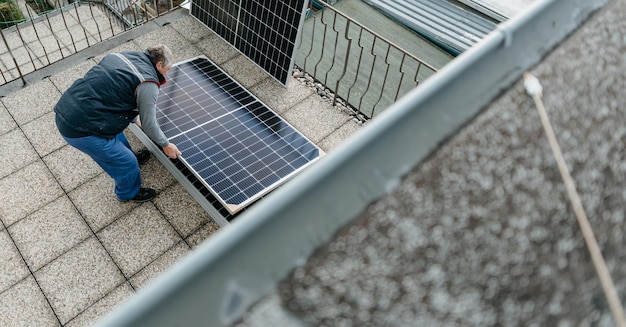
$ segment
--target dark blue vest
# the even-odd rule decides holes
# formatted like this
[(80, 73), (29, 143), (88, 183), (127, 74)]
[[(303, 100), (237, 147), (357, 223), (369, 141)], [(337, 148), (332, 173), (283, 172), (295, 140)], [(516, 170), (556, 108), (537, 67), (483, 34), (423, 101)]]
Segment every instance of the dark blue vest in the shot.
[(164, 77), (159, 73), (151, 62), (148, 52), (123, 52), (106, 56), (95, 66), (88, 71), (85, 76), (75, 81), (72, 85), (61, 97), (54, 108), (56, 119), (56, 123), (61, 134), (67, 137), (81, 137), (94, 135), (106, 138), (111, 138), (123, 131), (138, 114), (135, 93), (137, 86), (142, 82), (146, 81), (153, 82), (159, 85), (164, 81)]

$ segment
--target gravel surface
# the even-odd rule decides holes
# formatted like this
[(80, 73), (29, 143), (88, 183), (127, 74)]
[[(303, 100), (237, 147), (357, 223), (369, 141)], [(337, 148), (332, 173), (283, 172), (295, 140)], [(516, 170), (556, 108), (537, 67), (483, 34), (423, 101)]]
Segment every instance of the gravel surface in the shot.
[[(613, 326), (612, 318), (532, 100), (519, 81), (424, 163), (414, 169), (395, 192), (371, 205), (368, 210), (279, 285), (279, 294), (284, 305), (304, 322), (315, 326)], [(544, 84), (543, 100), (622, 302), (626, 294), (626, 250), (624, 235), (626, 192), (626, 59), (626, 1), (616, 1), (596, 15), (531, 71)]]

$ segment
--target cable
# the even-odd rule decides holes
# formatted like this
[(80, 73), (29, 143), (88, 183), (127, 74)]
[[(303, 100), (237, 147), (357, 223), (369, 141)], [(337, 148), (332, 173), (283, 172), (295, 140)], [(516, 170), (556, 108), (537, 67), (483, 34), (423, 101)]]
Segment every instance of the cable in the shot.
[(626, 327), (626, 318), (623, 307), (621, 303), (596, 239), (577, 192), (572, 178), (566, 164), (545, 109), (541, 98), (543, 89), (538, 79), (531, 74), (527, 72), (524, 75), (524, 86), (528, 94), (533, 98), (541, 119), (542, 124), (556, 160), (561, 176), (566, 187), (571, 204), (575, 213), (585, 241), (606, 297), (613, 316), (617, 326)]

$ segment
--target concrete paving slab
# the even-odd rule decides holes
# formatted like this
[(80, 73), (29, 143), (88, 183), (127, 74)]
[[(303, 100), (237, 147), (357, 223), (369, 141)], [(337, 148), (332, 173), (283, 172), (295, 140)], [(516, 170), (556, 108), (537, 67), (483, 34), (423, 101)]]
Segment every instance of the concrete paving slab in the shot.
[(57, 180), (65, 192), (69, 192), (88, 181), (92, 179), (103, 172), (99, 165), (90, 157), (84, 153), (68, 145), (67, 145), (47, 155), (43, 160)]
[(62, 324), (66, 323), (101, 299), (123, 282), (124, 278), (99, 241), (93, 236), (81, 243), (33, 274)]
[(76, 35), (74, 39), (73, 47), (67, 47), (75, 50), (74, 53), (88, 48), (93, 45), (97, 44), (99, 41), (95, 38), (93, 36), (87, 35), (87, 38), (83, 35)]
[[(131, 276), (156, 259), (182, 239), (152, 203), (144, 203), (102, 230), (96, 234), (100, 240), (124, 274), (126, 276)], [(144, 231), (151, 231), (149, 234)]]
[(64, 51), (63, 53), (63, 48), (59, 48), (56, 44), (56, 40), (54, 45), (50, 46), (46, 46), (46, 51), (48, 59), (51, 63), (53, 63), (63, 59), (66, 55)]
[(114, 308), (119, 305), (122, 305), (124, 301), (133, 295), (134, 291), (128, 282), (123, 282), (122, 284), (106, 295), (106, 296), (89, 307), (84, 311), (64, 325), (66, 327), (87, 327), (91, 326), (99, 319), (108, 313)]
[(50, 112), (29, 122), (22, 126), (22, 130), (26, 137), (32, 145), (39, 156), (43, 157), (61, 148), (67, 144), (58, 131), (54, 119), (54, 112)]
[(314, 93), (313, 89), (292, 78), (287, 87), (273, 78), (267, 78), (251, 88), (249, 90), (273, 110), (278, 113), (282, 113), (296, 105)]
[(332, 133), (348, 121), (350, 117), (331, 105), (326, 103), (321, 103), (319, 98), (314, 95), (303, 100), (303, 101), (284, 113), (283, 116), (286, 120), (315, 143), (320, 141)]
[(219, 66), (228, 61), (232, 59), (240, 54), (237, 50), (223, 40), (215, 34), (209, 34), (207, 38), (203, 38), (195, 44), (205, 55), (208, 58), (213, 62)]
[[(124, 130), (124, 133), (131, 146), (132, 150), (136, 152), (141, 150), (146, 149), (146, 148), (140, 140), (128, 129), (128, 128)], [(150, 156), (149, 161), (151, 161), (154, 159)]]
[(4, 75), (5, 79), (10, 80), (18, 78), (20, 76), (17, 69), (18, 65), (23, 76), (35, 70), (37, 66), (33, 62), (33, 58), (31, 53), (23, 46), (12, 48), (12, 52), (3, 54), (0, 57), (2, 64), (7, 68), (1, 73)]
[[(3, 34), (6, 40), (6, 44), (8, 44), (8, 48), (12, 50), (12, 49), (21, 47), (24, 43), (21, 38), (20, 35), (20, 31), (16, 29), (10, 28), (12, 29), (3, 30)], [(2, 53), (4, 53), (8, 52), (3, 40), (2, 47)]]
[(192, 249), (196, 248), (200, 244), (209, 237), (219, 230), (220, 227), (214, 222), (211, 220), (206, 223), (206, 224), (202, 226), (191, 234), (190, 236), (186, 238), (187, 243), (191, 246)]
[(36, 57), (32, 55), (24, 45), (20, 46), (12, 49), (12, 53), (23, 74), (26, 74), (33, 71), (35, 67), (34, 64)]
[(151, 46), (154, 46), (160, 44), (164, 44), (168, 46), (173, 52), (177, 50), (184, 49), (193, 45), (191, 42), (185, 38), (181, 36), (181, 34), (169, 25), (166, 26), (137, 38), (133, 40), (138, 45), (139, 49), (146, 49)]
[(229, 75), (247, 89), (251, 88), (255, 85), (264, 80), (272, 77), (247, 58), (242, 55), (239, 55), (219, 65)]
[(139, 204), (132, 202), (122, 202), (118, 201), (114, 193), (114, 182), (106, 173), (102, 173), (93, 179), (78, 187), (69, 193), (70, 198), (73, 202), (92, 229), (97, 232), (131, 210)]
[(145, 267), (131, 278), (130, 282), (136, 290), (144, 287), (152, 281), (159, 275), (171, 267), (190, 252), (190, 248), (183, 240), (168, 250), (155, 260)]
[(352, 135), (362, 127), (358, 123), (351, 119), (346, 122), (340, 127), (322, 140), (318, 144), (324, 151), (329, 152), (337, 147), (344, 142)]
[[(98, 24), (96, 13), (95, 11), (100, 11), (96, 8), (93, 12), (87, 12), (88, 16), (80, 16), (80, 24), (83, 28), (83, 31), (91, 38), (96, 42), (100, 42), (104, 40), (113, 35), (113, 30), (111, 30), (111, 26), (108, 22), (108, 18), (104, 17), (100, 14), (101, 20)], [(119, 31), (119, 27), (117, 30)]]
[(123, 30), (122, 26), (114, 22), (111, 25), (111, 20), (110, 13), (106, 14), (97, 7), (92, 7), (93, 13), (93, 19), (97, 26), (96, 25), (97, 38), (101, 40), (105, 40), (111, 38), (112, 36), (120, 34)]
[(89, 59), (84, 62), (77, 64), (70, 69), (65, 70), (50, 77), (50, 81), (54, 84), (61, 93), (63, 93), (78, 79), (84, 76), (87, 72), (90, 69), (98, 63), (94, 59)]
[(68, 250), (92, 235), (89, 227), (74, 207), (67, 196), (62, 196), (25, 218), (10, 226), (8, 230), (22, 256), (32, 271), (36, 271)]
[[(55, 27), (55, 21), (51, 21), (52, 31), (53, 36), (55, 41), (58, 42), (56, 47), (62, 50), (66, 50), (69, 46), (73, 49), (69, 53), (72, 53), (72, 51), (75, 51), (73, 47), (74, 37), (62, 24), (62, 22), (58, 23), (57, 22)], [(62, 51), (64, 55), (68, 55), (69, 52)]]
[(195, 46), (191, 45), (189, 46), (184, 48), (173, 50), (172, 50), (175, 62), (178, 62), (186, 60), (192, 58), (198, 57), (203, 55), (202, 51), (198, 48)]
[(15, 40), (15, 43), (25, 43), (27, 44), (31, 42), (36, 41), (40, 38), (45, 37), (51, 35), (51, 32), (47, 25), (43, 23), (28, 23), (18, 25), (17, 31), (13, 32), (11, 36), (5, 35), (6, 38), (13, 37), (17, 37), (17, 40)]
[(198, 21), (197, 19), (190, 15), (172, 22), (170, 26), (175, 30), (179, 32), (181, 35), (192, 43), (195, 43), (204, 38), (210, 37), (213, 33), (209, 28)]
[(176, 180), (172, 174), (157, 160), (152, 158), (140, 167), (142, 182), (143, 187), (149, 187), (154, 189), (158, 192), (162, 191), (168, 187), (176, 182)]
[(17, 127), (17, 125), (14, 120), (12, 116), (9, 113), (4, 104), (0, 103), (0, 135), (2, 135), (12, 130)]
[[(82, 26), (89, 23), (93, 21), (93, 13), (94, 7), (89, 4), (81, 3), (76, 3), (73, 7), (65, 12), (65, 19), (67, 24), (72, 31), (79, 31), (84, 34), (85, 33), (92, 34), (96, 29), (91, 26), (94, 29), (78, 28), (71, 28), (77, 26)], [(97, 8), (95, 10), (99, 11)]]
[(189, 194), (178, 182), (162, 192), (155, 198), (154, 203), (159, 210), (183, 238), (187, 238), (192, 233), (212, 219), (208, 214)]
[[(99, 25), (95, 27), (100, 29), (96, 30), (98, 34), (93, 35), (94, 39), (98, 42), (103, 42), (114, 37), (116, 35), (123, 32), (123, 30), (116, 25), (114, 23), (113, 28), (114, 29), (109, 28), (112, 27), (108, 24), (96, 23)], [(100, 21), (108, 21), (108, 18), (101, 18)]]
[(35, 22), (35, 23), (23, 25), (23, 24), (19, 27), (20, 33), (25, 43), (29, 43), (50, 35), (52, 35), (52, 31), (48, 27), (48, 25), (42, 22)]
[(54, 56), (55, 51), (58, 51), (60, 46), (53, 34), (49, 35), (40, 37), (36, 42), (32, 42), (29, 44), (29, 48), (33, 54), (40, 58), (44, 62), (49, 62), (51, 63), (61, 59), (60, 55)]
[[(37, 65), (37, 64), (29, 62), (28, 63), (20, 66), (20, 71), (22, 75), (23, 76), (33, 72), (38, 68)], [(19, 78), (20, 74), (16, 70), (13, 75), (14, 77), (15, 75), (15, 79)]]
[(62, 21), (56, 20), (51, 20), (50, 24), (52, 27), (52, 35), (54, 38), (56, 46), (51, 49), (60, 49), (65, 57), (77, 51), (75, 47), (75, 41), (80, 40), (80, 37), (76, 37), (68, 31)]
[(26, 46), (32, 58), (36, 68), (40, 69), (50, 64), (49, 57), (47, 57), (46, 50), (42, 44), (38, 42), (32, 42), (26, 45)]
[(6, 229), (0, 232), (0, 245), (2, 249), (0, 252), (0, 261), (3, 265), (0, 265), (0, 294), (11, 287), (16, 283), (26, 277), (30, 273), (8, 233)]
[(47, 78), (38, 82), (28, 86), (16, 92), (10, 94), (0, 99), (15, 120), (20, 126), (25, 124), (52, 111), (54, 106), (60, 97), (61, 93), (56, 88)]
[(4, 292), (0, 293), (0, 326), (23, 327), (42, 326), (51, 327), (60, 326), (60, 324), (51, 308), (41, 292), (38, 285), (33, 278), (29, 276)]
[[(158, 192), (162, 191), (176, 182), (174, 176), (152, 156), (151, 156), (147, 162), (140, 167), (142, 179), (142, 186), (153, 188)], [(125, 134), (134, 152), (146, 149), (145, 147), (139, 139), (131, 132), (127, 129), (125, 130)]]
[(20, 77), (19, 76), (19, 75), (14, 62), (12, 59), (12, 57), (7, 54), (4, 54), (0, 56), (0, 66), (2, 69), (2, 76), (4, 81), (10, 81)]
[(0, 217), (5, 225), (9, 226), (62, 195), (63, 191), (50, 172), (41, 161), (36, 161), (31, 164), (0, 180), (0, 190), (8, 190), (0, 194)]
[(1, 136), (0, 137), (0, 144), (3, 144), (2, 151), (8, 155), (0, 156), (0, 178), (4, 177), (21, 168), (26, 166), (39, 158), (37, 154), (32, 146), (24, 135), (18, 128)]
[(131, 40), (132, 41), (125, 42), (117, 46), (110, 50), (106, 51), (101, 54), (94, 57), (93, 59), (95, 63), (99, 63), (104, 56), (111, 53), (129, 51), (137, 51), (146, 50), (141, 48), (135, 42)]
[(79, 48), (74, 45), (76, 44), (71, 44), (71, 43), (68, 45), (64, 45), (66, 46), (61, 47), (61, 52), (63, 56), (63, 58), (67, 58), (67, 57), (77, 53), (77, 52)]

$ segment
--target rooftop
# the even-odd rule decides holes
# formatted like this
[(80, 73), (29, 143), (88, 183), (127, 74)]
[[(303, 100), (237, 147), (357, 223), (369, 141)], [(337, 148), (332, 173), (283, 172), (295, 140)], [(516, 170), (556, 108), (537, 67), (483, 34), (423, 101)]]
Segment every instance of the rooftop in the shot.
[[(359, 124), (318, 96), (315, 90), (294, 79), (286, 88), (267, 75), (193, 18), (180, 10), (98, 45), (70, 56), (57, 63), (27, 75), (28, 85), (22, 88), (20, 81), (0, 87), (4, 96), (0, 100), (0, 141), (6, 154), (0, 158), (0, 255), (0, 326), (88, 326), (173, 264), (220, 228), (161, 164), (153, 157), (141, 168), (144, 186), (158, 190), (157, 199), (144, 204), (122, 203), (116, 200), (113, 190), (113, 182), (90, 158), (67, 145), (58, 134), (54, 122), (53, 106), (63, 92), (106, 54), (111, 52), (144, 49), (151, 44), (162, 43), (169, 45), (178, 61), (203, 55), (216, 63), (328, 153), (359, 128)], [(145, 148), (130, 131), (127, 135), (135, 149)]]
[[(626, 29), (626, 0), (596, 1), (588, 7), (582, 1), (571, 1), (585, 10), (565, 13), (566, 28), (555, 18), (548, 29), (556, 34), (569, 27), (574, 32), (552, 49), (528, 48), (513, 54), (510, 45), (499, 48), (505, 54), (488, 65), (478, 60), (481, 49), (465, 54), (395, 106), (398, 114), (385, 114), (362, 127), (295, 79), (286, 90), (188, 16), (176, 12), (104, 45), (74, 57), (29, 76), (33, 81), (25, 88), (3, 87), (0, 112), (0, 140), (7, 155), (0, 159), (0, 313), (0, 326), (89, 326), (142, 288), (141, 297), (167, 294), (156, 289), (171, 285), (176, 273), (188, 272), (174, 262), (205, 264), (203, 277), (222, 284), (214, 293), (256, 294), (251, 280), (270, 276), (276, 287), (259, 286), (267, 296), (246, 311), (238, 326), (442, 325), (459, 326), (511, 325), (610, 325), (614, 324), (533, 104), (518, 78), (531, 60), (538, 62), (531, 70), (544, 85), (544, 101), (620, 296), (624, 298), (626, 268), (623, 264), (626, 170), (624, 162), (626, 127), (623, 113), (626, 64), (621, 59)], [(160, 191), (156, 200), (142, 205), (118, 203), (111, 192), (112, 182), (84, 156), (65, 145), (55, 131), (51, 109), (59, 95), (106, 52), (140, 48), (157, 41), (169, 44), (179, 59), (205, 54), (330, 154), (322, 161), (274, 194), (259, 211), (249, 211), (227, 228), (220, 229), (154, 158), (142, 169), (145, 184)], [(371, 159), (354, 148), (373, 143), (380, 152), (374, 160), (342, 169), (372, 174), (338, 190), (341, 179), (310, 191), (316, 176), (337, 177), (331, 164), (347, 162), (348, 153)], [(311, 195), (303, 217), (325, 213), (328, 217), (314, 217), (327, 223), (338, 217), (348, 222), (334, 234), (334, 227), (307, 225), (300, 240), (297, 232), (306, 226), (295, 224), (270, 234), (301, 194)], [(244, 272), (226, 278), (215, 271), (232, 263), (217, 267), (205, 263), (230, 251), (252, 257), (237, 257)], [(480, 94), (473, 93), (492, 71), (508, 63), (515, 67), (506, 76), (496, 75), (508, 85)], [(394, 158), (422, 157), (416, 164), (399, 163), (402, 178), (383, 180), (391, 173), (380, 163)], [(265, 261), (279, 264), (281, 257), (293, 257), (298, 266), (287, 274), (266, 269)], [(542, 40), (548, 34), (500, 32), (503, 43), (524, 41), (527, 36)], [(413, 129), (393, 143), (375, 143), (375, 138), (404, 127)], [(284, 248), (289, 235), (304, 245), (323, 244), (312, 249)], [(474, 79), (455, 75), (469, 60), (474, 64)], [(203, 314), (225, 311), (222, 306), (201, 302)], [(270, 205), (287, 202), (275, 211), (277, 219), (264, 217)], [(373, 188), (384, 195), (361, 206)], [(559, 9), (559, 1), (542, 1), (541, 9)], [(173, 291), (181, 305), (194, 300)], [(235, 234), (253, 237), (232, 244)], [(258, 251), (273, 247), (280, 256)], [(335, 192), (352, 189), (338, 201)], [(333, 230), (332, 236), (321, 235), (320, 229)], [(340, 216), (341, 208), (358, 214)], [(140, 149), (141, 143), (130, 134), (133, 145)], [(480, 107), (476, 114), (464, 110), (473, 106)], [(589, 18), (589, 10), (604, 7)], [(230, 297), (220, 304), (230, 309)], [(261, 239), (268, 246), (255, 248)], [(153, 319), (168, 315), (168, 308)], [(183, 322), (187, 317), (168, 317)]]

